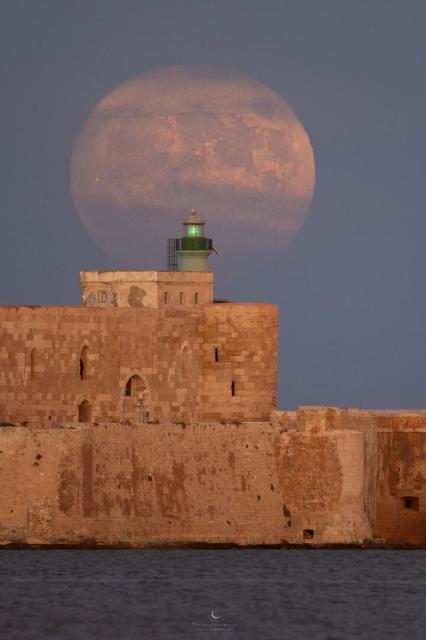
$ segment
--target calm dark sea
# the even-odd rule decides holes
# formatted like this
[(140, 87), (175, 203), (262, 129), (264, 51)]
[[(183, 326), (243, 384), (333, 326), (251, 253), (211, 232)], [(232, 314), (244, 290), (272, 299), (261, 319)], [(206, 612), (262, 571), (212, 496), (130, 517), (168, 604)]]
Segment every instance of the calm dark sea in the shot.
[(0, 639), (104, 640), (204, 638), (285, 639), (405, 639), (426, 639), (426, 551), (292, 550), (255, 550), (140, 551), (86, 550), (18, 551), (0, 551)]

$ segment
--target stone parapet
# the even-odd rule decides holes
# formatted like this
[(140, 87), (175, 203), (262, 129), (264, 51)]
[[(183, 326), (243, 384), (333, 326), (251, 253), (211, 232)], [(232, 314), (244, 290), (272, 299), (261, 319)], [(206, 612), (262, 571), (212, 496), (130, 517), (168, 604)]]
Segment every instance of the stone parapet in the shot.
[(81, 302), (83, 306), (138, 308), (185, 307), (213, 303), (213, 273), (209, 272), (167, 271), (80, 271)]

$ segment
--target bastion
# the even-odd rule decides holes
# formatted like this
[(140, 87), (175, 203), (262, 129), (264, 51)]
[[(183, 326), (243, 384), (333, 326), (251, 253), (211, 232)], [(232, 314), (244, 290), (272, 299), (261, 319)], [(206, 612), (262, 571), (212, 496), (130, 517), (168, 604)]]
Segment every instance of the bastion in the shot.
[(301, 406), (296, 412), (276, 410), (278, 309), (274, 304), (216, 301), (207, 257), (214, 251), (212, 241), (204, 237), (203, 222), (194, 211), (184, 223), (185, 237), (168, 241), (168, 271), (81, 271), (81, 307), (0, 307), (0, 546), (59, 546), (156, 547), (199, 545), (407, 546), (426, 547), (426, 411), (375, 411)]

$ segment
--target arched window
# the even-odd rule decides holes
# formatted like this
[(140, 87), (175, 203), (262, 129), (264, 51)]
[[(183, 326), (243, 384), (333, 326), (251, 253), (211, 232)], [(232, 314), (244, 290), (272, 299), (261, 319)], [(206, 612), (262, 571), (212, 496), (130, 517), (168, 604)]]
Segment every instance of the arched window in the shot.
[(124, 390), (124, 395), (127, 397), (131, 397), (137, 399), (141, 394), (143, 397), (143, 393), (145, 389), (144, 383), (141, 377), (137, 375), (132, 375), (127, 381)]
[(124, 397), (123, 402), (123, 418), (127, 419), (133, 422), (149, 422), (150, 417), (149, 410), (149, 394), (144, 381), (139, 375), (135, 374), (128, 379), (124, 387), (123, 392)]
[(89, 402), (86, 400), (84, 400), (79, 404), (78, 409), (78, 422), (91, 422), (92, 416), (91, 406)]
[(89, 348), (86, 346), (84, 346), (80, 354), (79, 365), (79, 375), (81, 380), (86, 380), (89, 376)]

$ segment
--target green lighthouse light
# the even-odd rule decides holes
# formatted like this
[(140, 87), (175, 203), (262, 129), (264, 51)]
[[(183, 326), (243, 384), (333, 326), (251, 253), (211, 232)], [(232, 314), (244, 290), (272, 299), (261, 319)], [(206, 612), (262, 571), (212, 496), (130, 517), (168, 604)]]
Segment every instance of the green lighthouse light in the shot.
[[(194, 208), (188, 217), (183, 222), (183, 228), (184, 232), (182, 237), (168, 242), (172, 249), (169, 248), (169, 264), (175, 269), (182, 271), (189, 271), (208, 272), (208, 258), (213, 250), (212, 240), (204, 237), (204, 222)], [(170, 258), (172, 254), (178, 258), (171, 260)]]

